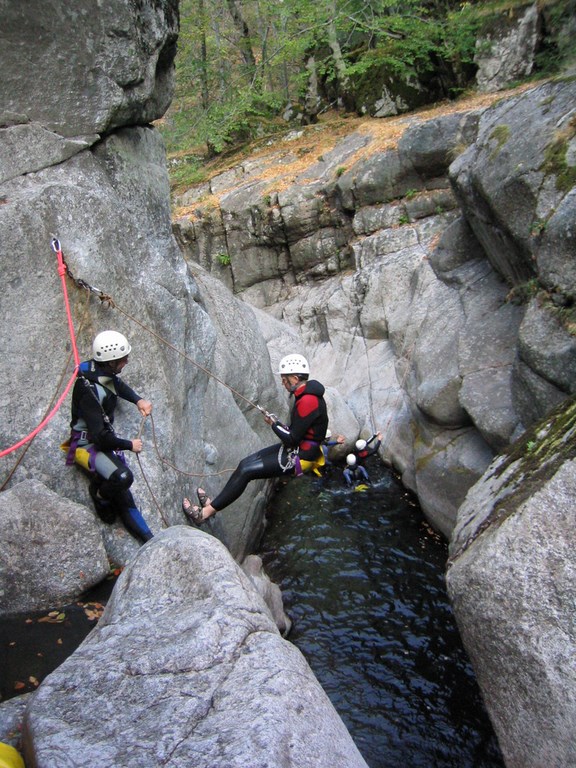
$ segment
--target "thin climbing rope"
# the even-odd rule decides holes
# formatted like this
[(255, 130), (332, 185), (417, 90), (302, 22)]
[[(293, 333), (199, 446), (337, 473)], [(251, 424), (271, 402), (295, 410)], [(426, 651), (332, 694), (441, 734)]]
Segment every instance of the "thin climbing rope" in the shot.
[(132, 322), (140, 327), (159, 341), (226, 388), (232, 393), (252, 407), (264, 412), (266, 411), (262, 407), (248, 398), (228, 384), (207, 368), (199, 363), (148, 326), (126, 311), (115, 302), (110, 295), (106, 294), (99, 289), (92, 286), (82, 279), (77, 279), (73, 274), (64, 259), (64, 266), (68, 276), (78, 288), (89, 291), (98, 297), (103, 304), (115, 309)]

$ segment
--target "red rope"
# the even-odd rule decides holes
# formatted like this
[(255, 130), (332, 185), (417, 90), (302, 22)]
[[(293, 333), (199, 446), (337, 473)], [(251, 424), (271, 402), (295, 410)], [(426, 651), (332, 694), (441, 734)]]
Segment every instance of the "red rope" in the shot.
[(34, 438), (50, 421), (58, 411), (75, 381), (77, 372), (80, 362), (75, 336), (66, 283), (66, 268), (64, 262), (60, 244), (57, 239), (53, 239), (52, 243), (52, 247), (56, 254), (58, 261), (58, 272), (61, 278), (63, 292), (69, 331), (73, 350), (75, 367), (72, 375), (64, 391), (53, 408), (38, 426), (30, 433), (14, 445), (1, 451), (0, 452), (0, 457), (6, 456)]

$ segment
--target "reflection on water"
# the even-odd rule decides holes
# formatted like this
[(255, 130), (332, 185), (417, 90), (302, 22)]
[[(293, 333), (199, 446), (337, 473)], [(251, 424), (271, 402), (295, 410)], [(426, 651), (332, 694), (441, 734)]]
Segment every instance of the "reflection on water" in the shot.
[(283, 483), (271, 502), (262, 555), (268, 574), (282, 587), (285, 609), (294, 623), (289, 639), (301, 650), (371, 768), (500, 768), (504, 765), (472, 671), (460, 640), (445, 590), (444, 569), (447, 553), (446, 543), (428, 527), (417, 504), (388, 469), (375, 460), (367, 465), (374, 485), (362, 493), (345, 489), (339, 468), (330, 468), (324, 479), (305, 477)]

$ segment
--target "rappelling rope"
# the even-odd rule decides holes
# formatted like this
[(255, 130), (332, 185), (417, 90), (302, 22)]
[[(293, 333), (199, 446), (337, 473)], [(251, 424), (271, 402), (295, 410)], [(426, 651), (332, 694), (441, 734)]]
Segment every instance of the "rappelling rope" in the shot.
[[(63, 263), (67, 275), (78, 288), (96, 296), (107, 308), (114, 308), (128, 319), (156, 338), (161, 343), (169, 348), (226, 388), (232, 393), (250, 406), (267, 415), (268, 411), (248, 398), (228, 384), (207, 368), (199, 363), (148, 326), (116, 304), (112, 297), (101, 290), (91, 285), (84, 280), (76, 278), (63, 257)], [(234, 471), (234, 467), (226, 468), (212, 473), (200, 472), (190, 472), (182, 469), (173, 464), (161, 454), (158, 446), (154, 421), (152, 414), (150, 414), (150, 419), (152, 430), (153, 443), (156, 455), (161, 462), (183, 476), (201, 478), (214, 477)], [(145, 475), (139, 455), (137, 455), (138, 462), (144, 478), (156, 505), (160, 509)], [(139, 430), (142, 431), (145, 421), (144, 417)]]
[(373, 434), (377, 431), (374, 413), (374, 408), (372, 390), (371, 368), (369, 358), (369, 354), (365, 335), (364, 334), (360, 315), (360, 311), (357, 307), (356, 312), (356, 327), (363, 342), (364, 352), (366, 359), (366, 366), (368, 378), (368, 395), (369, 409), (372, 432)]
[(58, 411), (75, 381), (77, 372), (80, 362), (75, 336), (65, 278), (67, 273), (67, 268), (65, 264), (59, 241), (55, 237), (52, 241), (52, 247), (57, 255), (58, 265), (58, 270), (61, 280), (70, 337), (72, 345), (72, 351), (75, 367), (73, 373), (64, 390), (54, 406), (33, 431), (10, 447), (0, 451), (0, 458), (13, 452), (30, 441), (48, 424)]
[[(407, 334), (404, 335), (403, 343), (399, 353), (399, 359), (404, 359), (406, 363), (404, 372), (398, 382), (399, 389), (403, 390), (410, 371), (410, 363), (414, 349), (418, 339), (418, 333), (416, 333), (412, 342), (408, 349)], [(360, 314), (360, 310), (357, 307), (356, 311), (357, 315), (356, 326), (363, 340), (367, 364), (369, 395), (369, 406), (373, 432), (376, 430), (374, 413), (373, 409), (372, 382), (367, 343), (363, 330)], [(391, 429), (393, 418), (392, 408), (390, 408), (390, 412), (381, 430), (382, 436), (382, 450), (384, 450), (387, 438)], [(413, 302), (419, 299), (424, 287), (424, 281), (421, 281), (417, 294), (413, 299)], [(426, 254), (422, 256), (421, 262), (425, 260)], [(385, 404), (388, 405), (388, 397)], [(423, 319), (420, 325), (424, 323)]]
[(110, 295), (106, 294), (99, 289), (92, 286), (85, 281), (75, 277), (63, 259), (66, 273), (77, 287), (88, 291), (97, 296), (103, 304), (115, 309), (131, 321), (153, 336), (159, 341), (226, 388), (236, 396), (248, 404), (252, 408), (265, 412), (261, 405), (255, 403), (221, 379), (215, 374), (207, 368), (199, 363), (148, 326), (129, 313), (117, 304)]

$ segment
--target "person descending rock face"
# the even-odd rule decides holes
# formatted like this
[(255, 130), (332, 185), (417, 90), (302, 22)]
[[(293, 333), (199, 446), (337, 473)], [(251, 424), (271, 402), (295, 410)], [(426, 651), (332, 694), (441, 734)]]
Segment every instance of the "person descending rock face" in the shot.
[(194, 524), (198, 525), (239, 498), (251, 480), (272, 478), (284, 475), (299, 475), (323, 465), (325, 459), (321, 446), (325, 438), (328, 424), (327, 408), (324, 399), (325, 388), (319, 381), (309, 380), (309, 363), (303, 356), (296, 354), (286, 355), (280, 362), (278, 373), (285, 388), (294, 399), (289, 426), (282, 424), (274, 414), (265, 413), (264, 418), (281, 442), (262, 449), (243, 459), (217, 497), (212, 502), (202, 488), (198, 488), (197, 493), (200, 506), (194, 506), (185, 498), (182, 504), (183, 511)]
[(143, 446), (141, 438), (123, 439), (117, 435), (113, 426), (115, 409), (119, 397), (135, 404), (143, 417), (151, 414), (152, 404), (140, 396), (118, 377), (126, 365), (131, 348), (125, 336), (113, 329), (98, 334), (94, 339), (91, 360), (81, 363), (73, 390), (71, 412), (71, 431), (67, 455), (67, 464), (76, 463), (91, 474), (89, 491), (97, 512), (103, 521), (112, 523), (118, 514), (126, 528), (137, 538), (143, 541), (151, 539), (153, 535), (136, 505), (130, 489), (134, 478), (123, 456), (123, 451), (141, 452)]
[[(354, 453), (356, 456), (358, 464), (363, 465), (365, 461), (368, 457), (377, 453), (381, 445), (382, 440), (382, 436), (381, 432), (377, 432), (367, 441), (363, 439), (356, 440)], [(372, 446), (371, 444), (376, 440), (376, 441)]]
[(354, 487), (362, 483), (370, 484), (370, 481), (368, 473), (364, 466), (358, 463), (356, 455), (353, 453), (347, 454), (346, 461), (347, 465), (343, 472), (344, 479), (348, 487)]
[[(324, 440), (322, 443), (321, 447), (324, 454), (325, 462), (326, 465), (331, 465), (332, 462), (329, 459), (329, 449), (337, 445), (341, 445), (345, 443), (346, 439), (344, 435), (338, 434), (335, 439), (332, 439), (332, 432), (328, 429)], [(315, 473), (320, 474), (320, 470), (316, 470)]]

